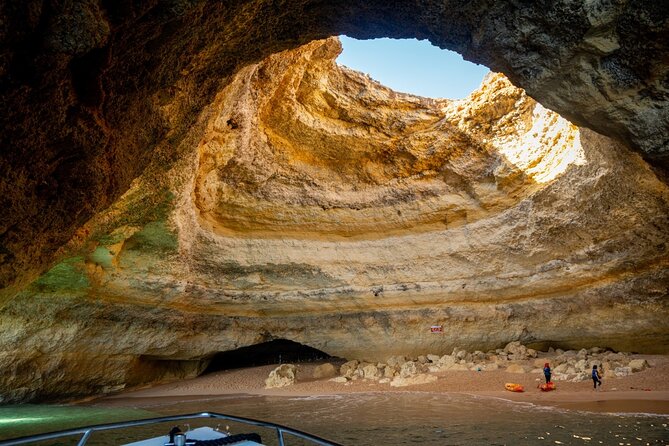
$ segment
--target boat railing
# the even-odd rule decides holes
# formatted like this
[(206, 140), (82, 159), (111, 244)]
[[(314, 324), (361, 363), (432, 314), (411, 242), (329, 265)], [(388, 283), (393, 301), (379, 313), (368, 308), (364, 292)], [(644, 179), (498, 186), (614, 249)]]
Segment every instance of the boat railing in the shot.
[(22, 437), (8, 440), (0, 441), (0, 446), (6, 446), (26, 444), (77, 435), (81, 435), (77, 445), (84, 446), (94, 432), (98, 432), (175, 421), (208, 418), (219, 419), (272, 429), (276, 432), (279, 446), (285, 446), (284, 434), (288, 434), (321, 446), (343, 446), (339, 444), (296, 429), (290, 428), (274, 423), (261, 421), (243, 417), (234, 416), (212, 412), (203, 412), (199, 413), (152, 418), (96, 425)]

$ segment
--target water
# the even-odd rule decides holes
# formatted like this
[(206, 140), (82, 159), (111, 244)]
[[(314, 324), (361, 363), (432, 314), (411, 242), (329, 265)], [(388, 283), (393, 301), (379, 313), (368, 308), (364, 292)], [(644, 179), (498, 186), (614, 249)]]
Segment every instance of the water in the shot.
[[(123, 417), (127, 419), (205, 411), (218, 412), (270, 421), (303, 430), (348, 445), (366, 446), (379, 445), (594, 445), (669, 445), (669, 415), (604, 414), (547, 408), (497, 399), (470, 396), (421, 393), (393, 393), (389, 394), (362, 394), (315, 397), (245, 397), (195, 398), (179, 403), (161, 398), (112, 401), (74, 408), (59, 406), (19, 406), (18, 418), (40, 418), (61, 419), (61, 428), (84, 424), (114, 421)], [(121, 441), (130, 441), (146, 436), (162, 434), (170, 427), (164, 425), (158, 432), (141, 428), (120, 437), (102, 436), (93, 438), (91, 444), (117, 444)], [(0, 438), (8, 438), (18, 425), (23, 436), (27, 422), (2, 422), (0, 426)], [(6, 419), (11, 408), (0, 408), (0, 419)], [(260, 432), (269, 445), (274, 439), (269, 432)], [(195, 422), (190, 426), (218, 424), (208, 420)], [(37, 422), (34, 428), (43, 431), (48, 425)], [(232, 424), (232, 432), (250, 431)], [(296, 441), (288, 441), (288, 446), (304, 444)], [(126, 407), (108, 407), (110, 403)]]
[(94, 424), (108, 423), (155, 416), (154, 413), (142, 409), (130, 408), (116, 408), (81, 406), (55, 405), (15, 405), (11, 406), (0, 406), (0, 440), (34, 434), (61, 430)]

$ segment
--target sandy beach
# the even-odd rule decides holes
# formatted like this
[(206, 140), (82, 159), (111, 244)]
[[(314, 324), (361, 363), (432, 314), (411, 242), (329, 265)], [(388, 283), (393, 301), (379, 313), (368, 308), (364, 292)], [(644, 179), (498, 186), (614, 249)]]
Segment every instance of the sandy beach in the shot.
[[(214, 396), (244, 394), (280, 396), (308, 396), (379, 392), (406, 392), (461, 393), (492, 398), (497, 398), (574, 410), (617, 413), (644, 413), (669, 414), (669, 384), (665, 378), (669, 365), (669, 356), (638, 355), (634, 357), (646, 359), (652, 367), (632, 375), (605, 379), (601, 388), (595, 391), (590, 380), (581, 382), (556, 382), (557, 390), (550, 392), (541, 392), (538, 388), (544, 377), (531, 373), (510, 373), (503, 370), (485, 371), (447, 371), (432, 374), (439, 378), (432, 383), (402, 387), (393, 387), (370, 380), (358, 379), (344, 384), (322, 379), (312, 379), (313, 370), (323, 362), (297, 364), (297, 382), (293, 385), (281, 388), (265, 389), (265, 380), (276, 365), (272, 365), (216, 372), (193, 379), (131, 390), (95, 401), (106, 406), (142, 405), (142, 401), (154, 400), (158, 398), (173, 400), (205, 398)], [(524, 393), (515, 393), (504, 390), (504, 384), (509, 382), (521, 384), (526, 388)]]

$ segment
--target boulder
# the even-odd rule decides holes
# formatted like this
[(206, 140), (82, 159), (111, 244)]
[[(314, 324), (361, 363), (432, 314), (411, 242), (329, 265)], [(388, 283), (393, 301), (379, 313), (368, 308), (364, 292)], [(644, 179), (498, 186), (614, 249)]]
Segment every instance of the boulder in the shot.
[(565, 364), (568, 362), (566, 358), (563, 356), (559, 356), (548, 362), (551, 364), (551, 367), (555, 367), (561, 364)]
[(436, 363), (440, 361), (441, 357), (437, 355), (429, 354), (427, 356), (428, 361), (434, 363)]
[(409, 361), (404, 363), (401, 367), (399, 374), (400, 378), (406, 378), (417, 375), (418, 373), (418, 369), (416, 363), (412, 361)]
[(438, 364), (442, 366), (448, 366), (453, 364), (456, 362), (454, 357), (450, 355), (444, 355), (439, 359)]
[(270, 372), (269, 377), (265, 381), (265, 388), (278, 388), (287, 386), (291, 385), (295, 383), (296, 375), (296, 366), (292, 364), (283, 364)]
[(587, 372), (580, 372), (573, 375), (571, 375), (571, 377), (570, 381), (575, 382), (581, 382), (587, 380), (591, 378), (591, 374)]
[(360, 363), (356, 360), (352, 360), (345, 363), (340, 367), (340, 375), (349, 378), (351, 378), (356, 370), (359, 364)]
[(628, 365), (632, 372), (639, 372), (651, 366), (649, 364), (645, 359), (635, 359), (631, 361), (630, 361)]
[(363, 377), (366, 379), (370, 379), (374, 380), (379, 379), (381, 374), (379, 370), (376, 366), (372, 364), (368, 364), (363, 367), (362, 371), (363, 373)]
[(624, 361), (628, 358), (622, 353), (618, 352), (616, 353), (610, 352), (605, 356), (608, 361)]
[(337, 375), (337, 371), (334, 365), (330, 363), (325, 363), (316, 367), (313, 372), (312, 377), (315, 379), (328, 379), (333, 377)]
[(510, 343), (505, 346), (504, 351), (510, 355), (512, 355), (513, 359), (520, 360), (526, 359), (528, 355), (527, 352), (527, 348), (518, 341), (515, 341)]
[(567, 371), (568, 365), (567, 363), (562, 363), (555, 367), (553, 370), (556, 373), (564, 373)]
[(574, 364), (574, 368), (578, 371), (585, 371), (590, 369), (591, 368), (585, 359), (581, 359)]
[(509, 343), (504, 347), (503, 351), (507, 353), (514, 353), (521, 345), (522, 344), (518, 341), (513, 341)]
[(405, 356), (401, 356), (397, 355), (399, 356), (393, 356), (389, 358), (388, 358), (386, 362), (388, 366), (395, 366), (400, 367), (407, 361)]
[(486, 354), (481, 351), (475, 351), (472, 355), (472, 360), (475, 362), (480, 362), (485, 360), (486, 358)]
[(367, 362), (361, 362), (357, 367), (355, 371), (353, 372), (354, 376), (358, 376), (360, 378), (364, 378), (364, 368), (370, 365), (374, 365)]

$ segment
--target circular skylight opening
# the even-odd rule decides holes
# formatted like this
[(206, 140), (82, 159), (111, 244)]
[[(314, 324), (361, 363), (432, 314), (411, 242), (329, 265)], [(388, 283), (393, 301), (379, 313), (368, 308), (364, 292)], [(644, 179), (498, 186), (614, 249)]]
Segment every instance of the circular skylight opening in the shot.
[(337, 60), (339, 64), (367, 74), (382, 84), (396, 91), (425, 97), (455, 99), (463, 99), (479, 87), (484, 77), (490, 71), (487, 67), (466, 61), (456, 52), (439, 49), (426, 40), (385, 38), (368, 40), (359, 40), (340, 35), (343, 51)]

